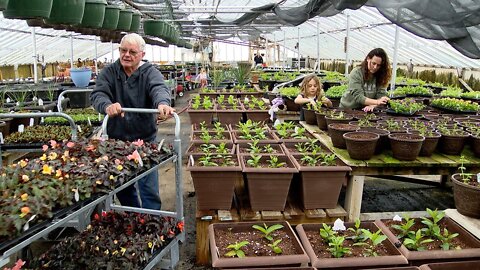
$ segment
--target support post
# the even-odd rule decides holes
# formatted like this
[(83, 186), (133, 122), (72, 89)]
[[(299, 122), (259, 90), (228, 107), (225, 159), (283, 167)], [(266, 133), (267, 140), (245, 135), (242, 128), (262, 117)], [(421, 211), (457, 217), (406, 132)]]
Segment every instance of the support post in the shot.
[(33, 51), (33, 57), (34, 61), (33, 62), (34, 82), (35, 84), (38, 83), (38, 70), (37, 63), (38, 65), (37, 58), (36, 40), (35, 26), (34, 28), (33, 26), (31, 31), (32, 35)]
[(347, 20), (347, 27), (345, 45), (345, 58), (345, 77), (348, 77), (349, 71), (348, 73), (349, 61), (350, 61), (349, 56), (349, 46), (350, 28), (350, 15), (348, 11), (348, 10), (344, 12), (346, 12)]
[(392, 74), (390, 90), (394, 90), (395, 88), (396, 76), (397, 64), (398, 52), (399, 34), (399, 28), (397, 24), (395, 27), (395, 32), (394, 51), (392, 69)]

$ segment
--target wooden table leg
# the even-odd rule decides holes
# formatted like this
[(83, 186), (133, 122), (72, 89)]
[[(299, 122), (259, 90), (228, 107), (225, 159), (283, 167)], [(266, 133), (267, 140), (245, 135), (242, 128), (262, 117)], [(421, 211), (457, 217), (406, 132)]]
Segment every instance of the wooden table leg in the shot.
[(361, 207), (362, 201), (363, 191), (365, 176), (360, 176), (356, 175), (354, 176), (349, 176), (348, 179), (346, 192), (345, 203), (344, 207), (347, 213), (347, 221), (352, 222), (360, 218)]

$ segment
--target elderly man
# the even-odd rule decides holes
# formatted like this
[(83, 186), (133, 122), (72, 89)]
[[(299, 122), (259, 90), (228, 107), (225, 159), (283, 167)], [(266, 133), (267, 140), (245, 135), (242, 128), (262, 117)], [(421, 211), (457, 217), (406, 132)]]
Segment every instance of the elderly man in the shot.
[[(102, 69), (96, 81), (96, 86), (90, 96), (91, 101), (94, 107), (98, 112), (106, 114), (111, 118), (108, 122), (107, 132), (110, 138), (131, 141), (141, 139), (145, 141), (155, 141), (157, 130), (155, 115), (150, 114), (132, 113), (122, 113), (122, 107), (137, 108), (157, 108), (160, 118), (164, 118), (176, 111), (170, 105), (170, 92), (164, 82), (163, 77), (159, 71), (149, 63), (142, 61), (145, 54), (145, 40), (136, 33), (124, 35), (119, 46), (120, 59)], [(138, 185), (141, 201), (141, 207), (145, 208), (161, 210), (158, 179), (158, 171), (155, 171), (138, 181)], [(131, 185), (117, 194), (120, 203), (125, 206), (140, 207), (135, 186)]]

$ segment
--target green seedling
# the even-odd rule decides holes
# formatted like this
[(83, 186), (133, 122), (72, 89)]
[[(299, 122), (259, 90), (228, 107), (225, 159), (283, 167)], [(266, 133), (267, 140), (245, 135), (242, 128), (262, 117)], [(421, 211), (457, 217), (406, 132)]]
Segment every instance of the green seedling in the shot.
[(273, 241), (273, 237), (271, 235), (273, 232), (279, 230), (283, 228), (284, 226), (280, 224), (274, 224), (270, 226), (267, 226), (264, 222), (263, 226), (264, 225), (263, 227), (258, 225), (254, 225), (251, 227), (263, 233), (263, 237), (270, 241)]
[(277, 245), (283, 240), (281, 239), (277, 239), (279, 240), (275, 240), (272, 244), (268, 244), (269, 247), (277, 254), (281, 254), (283, 252), (281, 248)]
[(225, 254), (225, 256), (229, 257), (233, 257), (244, 258), (245, 256), (245, 254), (243, 250), (240, 249), (250, 243), (247, 241), (243, 241), (241, 242), (237, 242), (234, 244), (229, 244), (231, 245), (227, 246), (227, 249), (231, 249), (230, 251)]
[(410, 250), (422, 251), (425, 250), (425, 247), (421, 245), (423, 245), (434, 241), (434, 240), (429, 238), (425, 239), (421, 229), (418, 229), (414, 235), (410, 236), (404, 240), (403, 244)]

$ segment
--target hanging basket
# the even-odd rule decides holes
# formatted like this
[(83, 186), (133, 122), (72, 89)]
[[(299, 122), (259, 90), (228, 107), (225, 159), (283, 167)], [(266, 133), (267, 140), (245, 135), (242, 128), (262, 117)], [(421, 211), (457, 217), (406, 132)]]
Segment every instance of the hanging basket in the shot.
[(133, 11), (129, 9), (121, 9), (119, 15), (119, 19), (118, 24), (116, 29), (120, 31), (129, 31), (131, 27)]
[(105, 9), (105, 15), (101, 29), (115, 30), (116, 29), (119, 21), (120, 9), (118, 6), (112, 5), (107, 5)]
[(52, 24), (80, 24), (82, 20), (84, 14), (85, 8), (85, 0), (53, 0), (53, 4), (50, 16), (46, 21), (47, 23)]
[(134, 11), (132, 15), (132, 20), (131, 25), (129, 31), (130, 32), (135, 33), (139, 31), (141, 19), (141, 13), (137, 12), (139, 11)]
[(82, 18), (81, 25), (82, 27), (93, 28), (99, 28), (102, 26), (104, 19), (105, 15), (105, 11), (107, 3), (106, 0), (86, 0), (85, 5), (84, 13)]
[(16, 0), (12, 1), (8, 1), (7, 8), (3, 12), (3, 16), (8, 19), (23, 19), (44, 18), (48, 18), (50, 15), (53, 3), (53, 0)]
[(0, 11), (2, 11), (6, 9), (8, 5), (8, 2), (10, 1), (6, 0), (0, 0)]
[(166, 24), (165, 22), (158, 20), (144, 20), (143, 23), (144, 34), (157, 37), (161, 37), (163, 34), (164, 28)]

